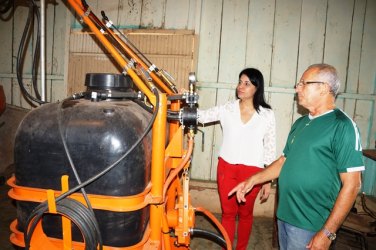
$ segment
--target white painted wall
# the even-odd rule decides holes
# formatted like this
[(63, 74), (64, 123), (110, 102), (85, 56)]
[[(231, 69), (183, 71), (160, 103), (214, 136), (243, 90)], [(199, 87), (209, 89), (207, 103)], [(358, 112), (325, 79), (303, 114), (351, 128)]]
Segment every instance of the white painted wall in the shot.
[[(294, 97), (293, 86), (307, 66), (313, 63), (324, 62), (334, 65), (339, 71), (342, 83), (341, 92), (336, 104), (348, 113), (359, 125), (363, 139), (363, 148), (373, 147), (376, 135), (376, 119), (375, 112), (376, 94), (376, 1), (372, 0), (191, 0), (109, 0), (105, 1), (87, 0), (99, 17), (101, 9), (105, 10), (107, 15), (121, 28), (132, 29), (146, 28), (167, 29), (185, 29), (194, 30), (199, 37), (197, 68), (198, 90), (200, 97), (200, 108), (210, 107), (234, 98), (234, 90), (239, 71), (246, 67), (257, 67), (264, 73), (266, 84), (266, 97), (276, 112), (277, 126), (277, 151), (281, 153), (291, 124), (300, 116)], [(63, 100), (67, 92), (67, 71), (70, 28), (80, 28), (79, 23), (67, 7), (65, 1), (58, 0), (56, 5), (48, 4), (47, 13), (47, 101)], [(23, 6), (16, 6), (13, 16), (2, 15), (0, 21), (2, 52), (0, 59), (0, 83), (5, 88), (7, 103), (24, 108), (32, 108), (22, 96), (16, 81), (15, 65), (19, 43), (27, 16), (27, 9)], [(192, 178), (204, 180), (216, 180), (217, 153), (221, 142), (221, 131), (219, 125), (201, 128), (205, 133), (205, 150), (201, 153), (201, 134), (197, 135), (194, 156), (191, 171)], [(24, 68), (25, 83), (30, 83), (31, 65), (31, 57), (35, 44), (35, 37), (28, 50)]]

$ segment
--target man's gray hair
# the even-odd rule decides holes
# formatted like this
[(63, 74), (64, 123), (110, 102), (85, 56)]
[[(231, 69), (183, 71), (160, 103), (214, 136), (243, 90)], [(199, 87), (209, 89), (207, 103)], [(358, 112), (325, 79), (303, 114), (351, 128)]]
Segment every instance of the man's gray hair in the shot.
[(340, 85), (340, 80), (338, 76), (336, 68), (331, 65), (322, 63), (323, 64), (314, 64), (308, 67), (308, 69), (312, 69), (313, 68), (318, 69), (319, 72), (317, 73), (321, 80), (327, 82), (334, 96), (336, 97), (339, 91)]

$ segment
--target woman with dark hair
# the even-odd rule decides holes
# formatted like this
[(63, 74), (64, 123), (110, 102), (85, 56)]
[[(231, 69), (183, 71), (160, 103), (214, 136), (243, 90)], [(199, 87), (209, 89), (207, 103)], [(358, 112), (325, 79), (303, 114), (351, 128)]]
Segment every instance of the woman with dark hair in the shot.
[(262, 170), (265, 166), (269, 165), (275, 158), (276, 148), (276, 134), (275, 117), (270, 105), (266, 103), (264, 96), (264, 81), (262, 73), (258, 70), (253, 68), (246, 68), (240, 72), (238, 84), (236, 88), (236, 100), (205, 110), (198, 110), (199, 123), (207, 123), (216, 121), (220, 121), (223, 134), (223, 139), (219, 154), (217, 173), (218, 190), (222, 209), (222, 224), (227, 231), (232, 242), (234, 240), (236, 225), (236, 219), (238, 216), (237, 239), (236, 249), (246, 249), (247, 247), (252, 228), (253, 218), (253, 209), (256, 197), (261, 189), (260, 200), (264, 201), (268, 198), (270, 190), (270, 183), (266, 183), (255, 188), (247, 196), (246, 203), (238, 203), (235, 196), (228, 197), (228, 193), (239, 183)]

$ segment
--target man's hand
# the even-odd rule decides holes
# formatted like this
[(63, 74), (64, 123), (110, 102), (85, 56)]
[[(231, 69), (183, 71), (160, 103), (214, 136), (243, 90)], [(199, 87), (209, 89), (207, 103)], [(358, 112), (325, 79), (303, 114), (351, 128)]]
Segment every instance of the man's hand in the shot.
[(252, 176), (245, 181), (240, 183), (229, 192), (228, 195), (229, 196), (234, 195), (232, 194), (236, 193), (237, 200), (239, 203), (244, 202), (246, 201), (245, 196), (253, 187), (254, 185), (254, 181), (253, 183)]
[[(255, 185), (268, 182), (279, 177), (280, 172), (286, 158), (282, 155), (265, 169), (250, 177), (243, 182), (240, 183), (229, 192), (228, 197), (236, 193), (236, 196), (239, 203), (246, 201), (245, 196)], [(264, 199), (268, 197), (270, 192), (270, 183), (269, 185), (269, 189), (263, 187), (262, 196), (261, 198)]]
[(331, 240), (329, 240), (325, 234), (321, 231), (320, 231), (318, 232), (317, 232), (306, 247), (307, 249), (316, 250), (328, 250), (331, 244)]

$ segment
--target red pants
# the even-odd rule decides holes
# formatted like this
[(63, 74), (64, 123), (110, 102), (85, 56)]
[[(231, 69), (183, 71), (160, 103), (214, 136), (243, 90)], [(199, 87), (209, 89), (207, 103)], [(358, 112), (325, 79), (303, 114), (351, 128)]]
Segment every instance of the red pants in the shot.
[(246, 202), (239, 204), (236, 199), (235, 195), (228, 197), (229, 191), (242, 181), (262, 170), (261, 168), (239, 164), (235, 164), (235, 165), (228, 163), (221, 158), (219, 158), (217, 173), (218, 190), (222, 209), (222, 225), (226, 230), (232, 243), (234, 241), (236, 222), (236, 218), (238, 215), (237, 245), (235, 250), (245, 250), (247, 247), (252, 228), (253, 220), (253, 211), (255, 200), (260, 190), (261, 185), (255, 186), (246, 196)]

